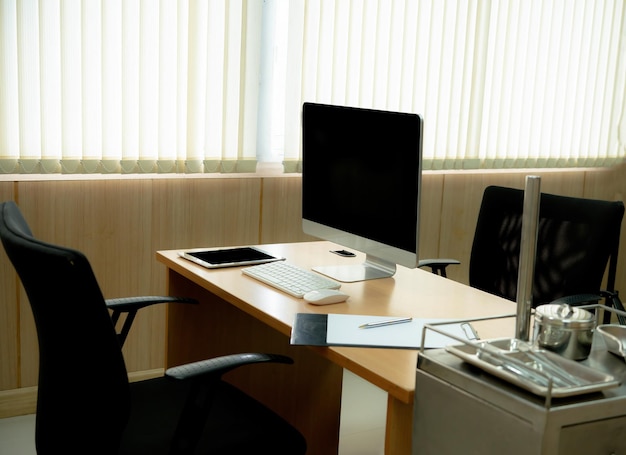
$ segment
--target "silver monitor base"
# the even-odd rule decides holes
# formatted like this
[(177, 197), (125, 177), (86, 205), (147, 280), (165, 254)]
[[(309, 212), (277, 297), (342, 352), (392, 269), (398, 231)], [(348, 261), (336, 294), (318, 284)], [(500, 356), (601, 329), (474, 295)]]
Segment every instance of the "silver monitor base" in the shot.
[(321, 266), (313, 267), (313, 270), (340, 282), (355, 282), (383, 278), (392, 277), (396, 271), (396, 265), (389, 262), (374, 258), (367, 257), (365, 262), (361, 264), (356, 264), (333, 266)]

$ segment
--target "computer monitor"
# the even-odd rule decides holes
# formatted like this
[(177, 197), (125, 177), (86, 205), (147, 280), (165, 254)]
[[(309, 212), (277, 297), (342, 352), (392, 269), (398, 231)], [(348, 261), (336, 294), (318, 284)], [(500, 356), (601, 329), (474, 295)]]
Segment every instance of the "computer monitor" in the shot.
[(312, 103), (304, 103), (302, 115), (303, 152), (302, 185), (302, 224), (304, 233), (365, 253), (366, 259), (362, 265), (316, 266), (314, 270), (342, 282), (349, 282), (393, 276), (398, 264), (411, 268), (418, 267), (419, 212), (421, 176), (422, 134), (423, 123), (420, 115), (414, 114)]

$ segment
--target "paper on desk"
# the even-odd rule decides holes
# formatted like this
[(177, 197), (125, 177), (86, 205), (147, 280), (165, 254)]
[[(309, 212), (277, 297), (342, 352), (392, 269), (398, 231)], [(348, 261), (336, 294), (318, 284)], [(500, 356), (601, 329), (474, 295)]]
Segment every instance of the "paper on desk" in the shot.
[[(441, 330), (464, 339), (468, 339), (468, 335), (460, 323), (453, 323), (454, 319), (428, 319), (414, 318), (411, 322), (371, 328), (358, 328), (363, 324), (393, 319), (393, 317), (385, 316), (349, 315), (339, 314), (328, 314), (327, 336), (326, 340), (328, 345), (355, 346), (366, 346), (396, 348), (420, 348), (424, 324), (451, 321), (451, 324), (438, 326)], [(428, 329), (426, 336), (425, 348), (440, 348), (452, 344), (459, 344), (456, 340)]]

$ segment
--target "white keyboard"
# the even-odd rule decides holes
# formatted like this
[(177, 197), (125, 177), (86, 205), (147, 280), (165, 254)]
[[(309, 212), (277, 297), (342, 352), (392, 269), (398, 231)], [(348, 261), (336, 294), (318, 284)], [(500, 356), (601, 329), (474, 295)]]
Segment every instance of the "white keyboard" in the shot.
[(335, 281), (313, 272), (290, 264), (283, 261), (278, 261), (242, 268), (243, 273), (264, 283), (274, 287), (295, 297), (301, 298), (309, 291), (321, 289), (336, 289), (340, 288), (341, 284)]

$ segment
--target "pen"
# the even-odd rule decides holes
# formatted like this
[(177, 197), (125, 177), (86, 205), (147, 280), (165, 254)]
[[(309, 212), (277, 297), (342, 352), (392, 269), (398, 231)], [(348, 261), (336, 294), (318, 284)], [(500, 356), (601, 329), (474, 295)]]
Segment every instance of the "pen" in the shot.
[(413, 318), (409, 317), (404, 317), (406, 318), (399, 318), (386, 320), (375, 322), (363, 324), (358, 327), (360, 328), (374, 328), (378, 327), (391, 325), (404, 323), (411, 322)]

